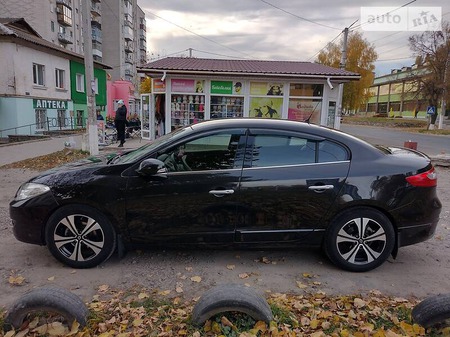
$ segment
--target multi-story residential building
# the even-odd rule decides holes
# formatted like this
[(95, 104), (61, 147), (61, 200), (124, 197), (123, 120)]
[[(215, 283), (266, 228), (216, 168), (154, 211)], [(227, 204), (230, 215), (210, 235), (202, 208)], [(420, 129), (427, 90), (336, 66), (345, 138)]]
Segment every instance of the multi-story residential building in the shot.
[[(72, 129), (86, 126), (87, 112), (84, 59), (81, 55), (60, 47), (40, 37), (38, 33), (23, 19), (10, 19), (2, 18), (0, 22), (0, 56), (3, 68), (0, 74), (0, 138), (12, 134), (35, 134), (58, 129)], [(99, 109), (105, 110), (106, 104), (106, 71), (109, 67), (96, 61), (94, 65), (94, 89), (96, 93), (96, 103)]]
[(90, 19), (92, 34), (92, 52), (94, 60), (110, 65), (112, 69), (108, 77), (112, 82), (119, 81), (118, 86), (128, 85), (129, 97), (114, 97), (114, 92), (110, 96), (108, 104), (113, 111), (115, 100), (122, 99), (129, 102), (129, 110), (136, 111), (135, 102), (137, 102), (140, 79), (135, 68), (146, 63), (146, 29), (145, 14), (137, 4), (137, 0), (3, 0), (0, 8), (0, 17), (9, 17), (24, 18), (36, 31), (43, 38), (67, 50), (84, 55), (84, 49), (82, 5), (87, 2), (90, 8)]

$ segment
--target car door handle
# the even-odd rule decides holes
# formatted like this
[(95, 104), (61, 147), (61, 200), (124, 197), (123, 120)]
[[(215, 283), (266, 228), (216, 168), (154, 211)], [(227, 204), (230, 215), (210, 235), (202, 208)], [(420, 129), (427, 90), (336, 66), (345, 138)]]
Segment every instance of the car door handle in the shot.
[(316, 185), (312, 186), (309, 186), (308, 189), (311, 190), (318, 192), (324, 192), (325, 190), (329, 190), (334, 189), (334, 185)]
[(211, 190), (210, 189), (209, 194), (212, 194), (217, 197), (222, 197), (226, 195), (230, 195), (234, 193), (234, 190), (232, 189), (228, 189), (230, 190)]

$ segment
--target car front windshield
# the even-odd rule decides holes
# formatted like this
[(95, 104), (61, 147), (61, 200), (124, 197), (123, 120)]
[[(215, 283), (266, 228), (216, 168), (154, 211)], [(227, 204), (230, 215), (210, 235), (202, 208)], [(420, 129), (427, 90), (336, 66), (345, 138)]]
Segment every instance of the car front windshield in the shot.
[(154, 140), (149, 143), (129, 152), (119, 155), (113, 158), (110, 162), (110, 164), (120, 164), (129, 163), (133, 162), (146, 155), (154, 149), (158, 147), (162, 144), (167, 142), (171, 140), (172, 138), (177, 137), (183, 133), (188, 128), (181, 128), (164, 135)]

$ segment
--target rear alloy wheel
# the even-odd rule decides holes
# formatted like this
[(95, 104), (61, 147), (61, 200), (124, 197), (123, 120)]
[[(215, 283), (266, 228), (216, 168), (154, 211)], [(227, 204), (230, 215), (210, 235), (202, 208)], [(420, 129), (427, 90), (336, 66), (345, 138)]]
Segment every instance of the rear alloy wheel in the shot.
[(47, 225), (45, 233), (46, 241), (48, 248), (55, 258), (67, 265), (74, 268), (90, 268), (96, 266), (105, 261), (111, 256), (116, 247), (116, 234), (109, 220), (102, 214), (98, 211), (88, 206), (78, 205), (66, 206), (56, 211), (50, 218)]
[(344, 212), (333, 221), (327, 232), (325, 242), (325, 251), (332, 262), (338, 266), (346, 270), (358, 272), (362, 272), (371, 270), (381, 265), (389, 256), (394, 248), (395, 240), (395, 235), (392, 223), (385, 215), (378, 211), (368, 208), (358, 208)]

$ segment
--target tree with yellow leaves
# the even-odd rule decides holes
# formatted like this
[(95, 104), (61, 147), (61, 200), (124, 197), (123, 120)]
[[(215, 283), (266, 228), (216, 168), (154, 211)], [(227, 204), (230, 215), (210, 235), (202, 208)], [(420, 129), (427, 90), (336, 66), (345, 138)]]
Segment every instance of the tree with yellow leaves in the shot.
[[(374, 64), (378, 57), (373, 45), (363, 38), (362, 34), (358, 32), (351, 32), (348, 37), (347, 50), (347, 59), (345, 69), (360, 74), (362, 78), (358, 81), (353, 81), (344, 85), (343, 100), (342, 106), (345, 111), (353, 110), (354, 111), (358, 110), (360, 106), (366, 102), (369, 97), (369, 93), (368, 89), (373, 82), (375, 65)], [(342, 43), (331, 43), (322, 51), (318, 55), (316, 62), (326, 65), (338, 68), (340, 64), (343, 48)]]

